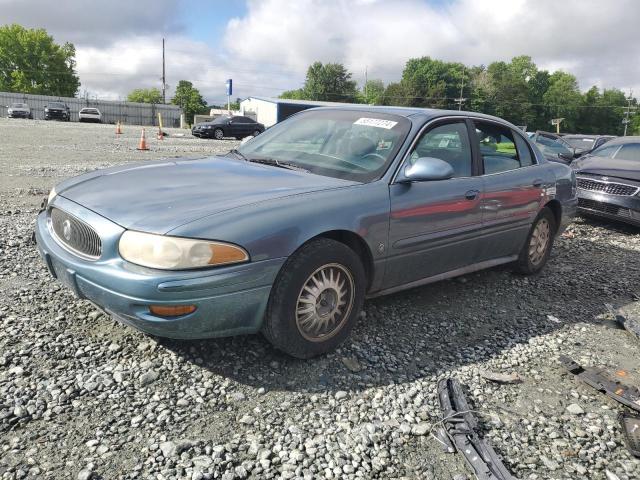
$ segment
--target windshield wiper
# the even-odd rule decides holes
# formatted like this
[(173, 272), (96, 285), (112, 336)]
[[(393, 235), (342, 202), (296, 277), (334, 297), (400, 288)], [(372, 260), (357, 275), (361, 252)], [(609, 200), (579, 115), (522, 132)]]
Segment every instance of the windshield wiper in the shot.
[(231, 153), (242, 159), (242, 160), (249, 161), (249, 159), (237, 149), (232, 149), (228, 152)]
[(301, 171), (306, 172), (310, 171), (295, 164), (283, 161), (278, 160), (273, 158), (251, 158), (246, 160), (250, 161), (248, 162), (263, 164), (293, 170)]

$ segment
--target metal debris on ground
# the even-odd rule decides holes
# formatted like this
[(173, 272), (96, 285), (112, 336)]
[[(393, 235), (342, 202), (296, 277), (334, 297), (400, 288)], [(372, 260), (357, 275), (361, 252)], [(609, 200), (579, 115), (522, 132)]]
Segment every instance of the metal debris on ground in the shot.
[(482, 371), (481, 374), (482, 378), (496, 383), (505, 384), (512, 384), (521, 383), (522, 381), (521, 377), (516, 373), (507, 374), (496, 372), (486, 371)]
[(438, 381), (438, 395), (441, 409), (443, 413), (443, 426), (457, 448), (463, 455), (468, 464), (474, 472), (478, 480), (517, 480), (508, 471), (490, 444), (478, 434), (479, 426), (466, 400), (459, 382), (454, 377)]
[(615, 314), (615, 318), (619, 325), (633, 335), (636, 339), (640, 339), (640, 320), (632, 316), (624, 315), (620, 313)]
[[(584, 368), (567, 356), (561, 355), (559, 360), (564, 368), (569, 372), (585, 383), (591, 386), (595, 389), (607, 395), (622, 404), (640, 412), (640, 389), (632, 385), (628, 385), (623, 383), (619, 380), (614, 379), (606, 373), (604, 369), (598, 368)], [(623, 370), (616, 371), (616, 376), (622, 378), (627, 377), (627, 372)]]
[(625, 443), (630, 453), (636, 457), (640, 457), (640, 416), (626, 413), (619, 414), (620, 423), (622, 428)]
[(433, 431), (431, 433), (435, 440), (439, 442), (441, 445), (444, 453), (455, 453), (456, 450), (446, 430), (442, 427), (438, 427)]

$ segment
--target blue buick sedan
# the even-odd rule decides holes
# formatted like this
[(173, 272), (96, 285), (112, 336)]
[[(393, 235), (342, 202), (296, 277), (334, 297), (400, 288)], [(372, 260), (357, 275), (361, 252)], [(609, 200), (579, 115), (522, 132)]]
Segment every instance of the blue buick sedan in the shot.
[(316, 108), (299, 113), (224, 155), (196, 160), (168, 160), (99, 170), (62, 182), (51, 191), (46, 208), (39, 214), (36, 231), (37, 245), (51, 274), (81, 298), (88, 299), (119, 320), (154, 336), (191, 339), (261, 332), (275, 346), (294, 357), (307, 358), (330, 351), (348, 337), (365, 299), (506, 263), (525, 274), (537, 274), (548, 260), (554, 239), (574, 216), (577, 202), (575, 174), (565, 165), (549, 162), (517, 127), (500, 119), (475, 113), (386, 107), (351, 106), (340, 108)]

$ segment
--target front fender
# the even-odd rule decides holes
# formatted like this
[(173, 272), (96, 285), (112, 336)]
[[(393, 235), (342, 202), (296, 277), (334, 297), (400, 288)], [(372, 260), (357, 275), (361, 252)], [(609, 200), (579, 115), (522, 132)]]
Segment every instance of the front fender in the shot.
[(240, 245), (246, 249), (254, 261), (288, 257), (307, 241), (326, 232), (338, 230), (343, 230), (355, 233), (365, 241), (373, 257), (374, 267), (381, 265), (386, 255), (389, 224), (389, 195), (388, 186), (384, 181), (369, 183), (295, 195), (232, 209), (205, 217), (177, 228), (167, 233), (173, 235), (230, 242)]

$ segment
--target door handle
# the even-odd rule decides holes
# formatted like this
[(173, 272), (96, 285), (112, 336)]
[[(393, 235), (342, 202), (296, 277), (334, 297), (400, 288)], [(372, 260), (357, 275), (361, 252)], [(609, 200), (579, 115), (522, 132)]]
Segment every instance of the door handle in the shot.
[(543, 180), (539, 179), (533, 181), (533, 187), (537, 188), (541, 188), (543, 185)]
[(479, 191), (477, 190), (470, 190), (465, 193), (465, 198), (468, 200), (472, 200), (476, 199), (479, 193)]

